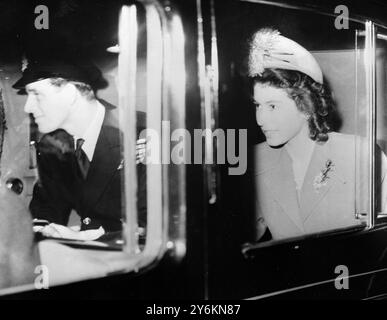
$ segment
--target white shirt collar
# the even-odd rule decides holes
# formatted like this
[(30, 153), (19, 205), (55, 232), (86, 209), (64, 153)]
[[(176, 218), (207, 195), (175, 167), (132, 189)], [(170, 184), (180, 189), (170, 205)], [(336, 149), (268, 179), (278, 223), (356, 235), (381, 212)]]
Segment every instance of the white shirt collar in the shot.
[(74, 141), (76, 145), (77, 139), (81, 138), (85, 141), (82, 146), (82, 150), (84, 151), (88, 158), (90, 162), (92, 161), (94, 154), (99, 135), (101, 130), (105, 115), (105, 108), (97, 100), (97, 110), (95, 115), (82, 137), (74, 137)]

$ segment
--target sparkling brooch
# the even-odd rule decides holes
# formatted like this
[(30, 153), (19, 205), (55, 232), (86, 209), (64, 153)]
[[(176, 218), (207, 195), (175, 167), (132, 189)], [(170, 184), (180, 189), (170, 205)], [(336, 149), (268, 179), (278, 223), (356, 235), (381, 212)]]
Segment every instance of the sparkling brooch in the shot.
[(325, 166), (315, 178), (314, 177), (313, 186), (314, 188), (317, 193), (319, 192), (321, 188), (327, 185), (329, 177), (329, 172), (333, 170), (334, 165), (332, 161), (333, 160), (328, 159), (325, 164)]

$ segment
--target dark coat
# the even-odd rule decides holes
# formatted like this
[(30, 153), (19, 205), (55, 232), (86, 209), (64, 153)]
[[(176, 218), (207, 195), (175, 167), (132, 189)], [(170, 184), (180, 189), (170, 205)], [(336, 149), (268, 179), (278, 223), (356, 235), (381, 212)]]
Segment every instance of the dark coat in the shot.
[[(42, 137), (38, 145), (38, 152), (39, 182), (34, 186), (33, 198), (30, 204), (30, 209), (34, 218), (44, 219), (58, 224), (67, 225), (71, 211), (75, 209), (81, 219), (81, 230), (94, 229), (102, 226), (107, 232), (118, 231), (122, 230), (123, 213), (124, 213), (121, 196), (121, 181), (123, 177), (121, 149), (120, 144), (120, 131), (114, 123), (116, 123), (110, 110), (107, 110), (86, 180), (82, 179), (78, 171), (78, 165), (74, 153), (74, 140), (65, 130), (57, 130)], [(136, 167), (139, 182), (138, 205), (140, 214), (139, 225), (143, 225), (146, 214), (145, 166), (141, 164)]]

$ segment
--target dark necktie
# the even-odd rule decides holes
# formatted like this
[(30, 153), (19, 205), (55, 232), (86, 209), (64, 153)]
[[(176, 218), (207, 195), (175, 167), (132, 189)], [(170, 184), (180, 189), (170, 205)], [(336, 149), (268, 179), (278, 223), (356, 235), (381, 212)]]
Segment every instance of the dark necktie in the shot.
[(83, 152), (82, 146), (84, 142), (84, 139), (77, 139), (76, 143), (76, 147), (75, 154), (80, 172), (83, 179), (85, 180), (87, 176), (88, 171), (90, 166), (90, 162), (87, 157), (87, 156), (84, 151)]

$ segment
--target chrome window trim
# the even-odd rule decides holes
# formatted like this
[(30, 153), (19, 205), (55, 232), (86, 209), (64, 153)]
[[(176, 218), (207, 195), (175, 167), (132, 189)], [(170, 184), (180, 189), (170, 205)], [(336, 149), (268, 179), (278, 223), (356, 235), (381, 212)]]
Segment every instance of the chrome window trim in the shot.
[[(282, 290), (271, 292), (264, 294), (247, 298), (243, 299), (246, 300), (259, 300), (292, 292), (300, 291), (301, 290), (319, 286), (324, 285), (331, 283), (333, 283), (334, 284), (337, 279), (338, 278), (334, 278), (326, 280), (317, 282), (315, 282), (309, 283), (304, 285), (290, 288)], [(352, 279), (367, 276), (373, 275), (379, 273), (386, 272), (387, 268), (383, 268), (379, 269), (376, 269), (361, 273), (353, 274), (349, 275), (346, 279)], [(367, 298), (366, 298), (362, 300), (367, 300)], [(379, 296), (384, 296), (385, 295), (381, 295)]]
[[(148, 80), (148, 87), (147, 112), (157, 112), (153, 122), (147, 116), (147, 127), (159, 130), (161, 137), (161, 150), (163, 156), (171, 156), (165, 153), (170, 141), (170, 137), (162, 133), (160, 120), (171, 120), (171, 130), (178, 128), (185, 128), (185, 81), (184, 38), (183, 28), (181, 19), (175, 10), (170, 6), (163, 7), (158, 1), (143, 0), (138, 2), (143, 4), (146, 11), (148, 38), (148, 53), (153, 50), (147, 65), (147, 73), (152, 75), (152, 85)], [(185, 178), (185, 165), (163, 164), (160, 158), (160, 165), (154, 164), (146, 165), (152, 167), (147, 170), (147, 180), (148, 186), (155, 183), (148, 173), (155, 173), (161, 184), (159, 189), (153, 190), (158, 203), (149, 203), (153, 200), (148, 197), (147, 232), (145, 247), (138, 255), (135, 269), (145, 268), (162, 258), (166, 251), (170, 251), (170, 255), (179, 260), (185, 256), (186, 249), (185, 226), (186, 213)], [(157, 79), (162, 79), (162, 86), (158, 87)], [(151, 42), (156, 41), (160, 46), (154, 46)], [(159, 73), (160, 77), (154, 77), (154, 73)]]
[[(146, 128), (150, 128), (154, 130), (161, 136), (162, 91), (162, 85), (163, 77), (162, 70), (164, 54), (163, 51), (163, 42), (161, 21), (158, 11), (153, 4), (145, 4), (147, 39), (147, 63), (146, 67), (147, 77), (147, 84), (146, 93), (147, 97), (146, 118)], [(151, 263), (153, 259), (158, 256), (162, 250), (164, 222), (165, 213), (162, 204), (162, 169), (161, 164), (148, 164), (147, 167), (147, 219), (145, 248), (141, 254), (143, 256), (138, 267), (143, 267)], [(160, 156), (159, 163), (161, 162)]]
[(120, 115), (119, 120), (120, 127), (123, 133), (123, 146), (122, 150), (124, 159), (124, 187), (125, 201), (126, 219), (123, 228), (125, 239), (124, 252), (131, 254), (135, 254), (138, 250), (138, 246), (136, 237), (137, 225), (137, 207), (136, 202), (137, 196), (137, 176), (135, 158), (136, 128), (136, 83), (137, 61), (137, 13), (136, 6), (122, 6), (119, 22), (119, 36), (118, 78), (119, 108)]
[[(147, 197), (148, 210), (147, 215), (147, 231), (145, 247), (142, 251), (138, 250), (136, 234), (137, 222), (137, 214), (130, 213), (129, 217), (134, 221), (135, 226), (125, 228), (125, 232), (133, 232), (127, 236), (131, 239), (126, 242), (124, 252), (111, 252), (97, 251), (93, 252), (94, 256), (105, 263), (108, 269), (107, 276), (128, 272), (138, 272), (142, 269), (149, 268), (155, 264), (167, 253), (177, 261), (181, 260), (185, 256), (186, 250), (186, 201), (185, 166), (172, 164), (147, 164), (154, 167), (147, 170), (147, 183), (156, 184), (148, 175), (153, 172), (160, 178), (160, 185), (151, 191), (157, 199), (156, 204), (148, 204), (152, 200)], [(178, 14), (169, 6), (165, 7), (161, 6), (157, 0), (141, 0), (137, 2), (144, 6), (147, 18), (148, 27), (157, 27), (147, 37), (162, 45), (158, 48), (153, 48), (155, 51), (147, 65), (147, 72), (160, 72), (160, 77), (152, 75), (154, 80), (147, 87), (147, 92), (153, 96), (147, 99), (147, 110), (154, 108), (159, 104), (159, 110), (154, 110), (162, 119), (171, 121), (171, 130), (178, 128), (185, 128), (185, 83), (184, 36), (182, 22)], [(127, 199), (135, 195), (137, 180), (125, 181), (129, 186), (130, 194)], [(151, 126), (162, 133), (160, 121), (147, 119), (147, 126)], [(165, 152), (165, 146), (170, 143), (170, 137), (162, 135), (161, 147), (162, 156)], [(135, 154), (129, 153), (130, 160), (126, 161), (129, 168), (135, 168)], [(125, 147), (135, 151), (135, 139), (128, 139)], [(133, 65), (129, 69), (132, 74), (129, 78), (135, 83), (135, 66), (132, 60)], [(135, 114), (135, 100), (132, 96), (130, 108), (130, 115)], [(162, 79), (162, 85), (158, 87), (157, 79)], [(120, 44), (118, 50), (121, 54), (123, 49)], [(129, 12), (129, 6), (125, 6), (125, 11)], [(148, 43), (148, 49), (153, 46)], [(133, 118), (131, 124), (135, 126)], [(132, 84), (132, 90), (136, 85)], [(136, 133), (132, 133), (134, 138)], [(157, 203), (162, 206), (157, 207)]]
[[(164, 72), (163, 105), (163, 120), (169, 120), (171, 125), (170, 130), (181, 129), (186, 128), (186, 80), (185, 57), (185, 36), (183, 28), (183, 23), (177, 11), (176, 11), (169, 5), (164, 8), (165, 16), (165, 27), (168, 31), (168, 35), (165, 40), (165, 56), (166, 58)], [(165, 213), (165, 226), (164, 231), (166, 242), (164, 248), (175, 261), (179, 261), (186, 255), (186, 169), (185, 164), (163, 164), (163, 210)], [(162, 149), (166, 157), (170, 158), (170, 150), (166, 147), (170, 142), (171, 137), (166, 135), (162, 137)]]
[[(384, 34), (378, 31), (380, 30), (378, 28), (376, 31), (376, 39), (378, 40), (387, 41), (387, 35)], [(387, 212), (377, 212), (377, 216), (376, 219), (383, 219), (387, 218)], [(377, 45), (376, 44), (375, 47), (375, 51), (377, 47)], [(379, 221), (378, 224), (380, 225)], [(384, 29), (386, 29), (385, 27)], [(377, 87), (377, 84), (376, 85)]]
[(302, 241), (312, 239), (321, 239), (334, 236), (357, 232), (362, 232), (368, 228), (364, 223), (359, 225), (355, 225), (344, 228), (341, 228), (314, 233), (304, 235), (295, 237), (277, 240), (271, 240), (262, 242), (254, 243), (246, 243), (243, 245), (241, 250), (243, 255), (248, 256), (250, 251), (253, 250), (270, 247), (281, 245), (289, 245), (293, 246), (293, 249), (298, 249), (300, 246)]
[(376, 131), (376, 39), (375, 26), (371, 21), (367, 21), (365, 25), (366, 29), (365, 47), (366, 73), (366, 86), (367, 104), (369, 125), (368, 130), (369, 156), (369, 184), (368, 191), (369, 189), (368, 227), (370, 228), (374, 227), (375, 223), (374, 209), (375, 201), (375, 157)]

